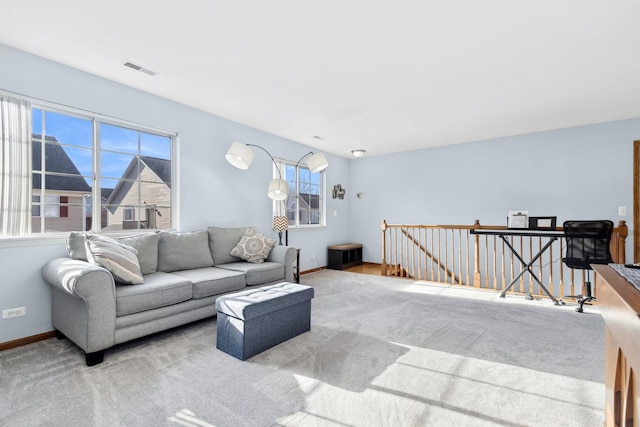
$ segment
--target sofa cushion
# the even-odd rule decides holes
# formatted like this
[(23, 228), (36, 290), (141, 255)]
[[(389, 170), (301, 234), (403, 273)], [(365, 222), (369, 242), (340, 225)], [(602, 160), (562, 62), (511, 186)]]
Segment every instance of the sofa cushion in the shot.
[(230, 270), (243, 272), (246, 277), (246, 285), (258, 285), (284, 279), (285, 269), (283, 264), (272, 262), (266, 262), (258, 264), (243, 262), (238, 262), (234, 263), (229, 263), (221, 265), (217, 265), (217, 267)]
[(210, 250), (216, 265), (230, 263), (239, 261), (239, 258), (230, 255), (231, 250), (236, 246), (246, 231), (247, 227), (233, 228), (209, 227), (208, 230)]
[(87, 235), (85, 241), (86, 250), (88, 261), (92, 264), (100, 266), (110, 271), (116, 281), (128, 284), (140, 284), (144, 282), (139, 263), (136, 249), (108, 237), (93, 235)]
[(144, 233), (144, 234), (122, 237), (118, 239), (121, 242), (134, 248), (138, 251), (138, 258), (142, 274), (149, 274), (157, 271), (158, 261), (158, 247), (159, 237), (157, 233)]
[(268, 256), (271, 250), (276, 243), (276, 240), (268, 237), (260, 233), (253, 227), (249, 227), (235, 247), (231, 250), (230, 254), (243, 260), (253, 263), (262, 263)]
[(192, 298), (192, 284), (185, 278), (168, 273), (160, 272), (156, 272), (145, 276), (145, 283), (134, 286), (116, 286), (116, 316), (119, 316), (136, 313), (186, 301)]
[(193, 232), (176, 232), (164, 231), (159, 233), (158, 258), (158, 271), (167, 272), (214, 266), (209, 246), (207, 230)]
[(85, 244), (85, 233), (77, 232), (71, 232), (66, 238), (66, 248), (69, 255), (72, 259), (79, 260), (88, 261)]
[(214, 267), (203, 268), (174, 272), (173, 274), (181, 277), (193, 283), (193, 298), (196, 299), (224, 293), (241, 289), (246, 287), (244, 272), (227, 270)]

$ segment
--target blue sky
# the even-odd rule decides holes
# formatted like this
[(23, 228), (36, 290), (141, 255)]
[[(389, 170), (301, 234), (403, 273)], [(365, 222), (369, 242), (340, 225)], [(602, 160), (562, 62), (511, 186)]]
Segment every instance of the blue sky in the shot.
[[(106, 188), (112, 188), (114, 183), (121, 177), (134, 155), (138, 154), (138, 140), (140, 136), (140, 154), (170, 160), (171, 141), (169, 137), (152, 134), (105, 123), (100, 123), (101, 161), (102, 186)], [(83, 176), (92, 177), (92, 121), (87, 119), (48, 111), (44, 111), (44, 127), (47, 136), (54, 136), (63, 146), (63, 148)], [(35, 108), (32, 111), (33, 133), (42, 135), (43, 131), (43, 111)]]

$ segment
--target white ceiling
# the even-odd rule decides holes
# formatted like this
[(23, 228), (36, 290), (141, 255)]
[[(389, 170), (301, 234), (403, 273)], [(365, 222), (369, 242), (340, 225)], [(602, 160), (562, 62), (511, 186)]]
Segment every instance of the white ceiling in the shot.
[[(640, 116), (640, 0), (555, 0), (521, 1), (509, 0), (267, 0), (55, 0), (1, 0), (0, 42), (71, 66), (347, 158), (353, 148), (365, 148), (368, 156)], [(123, 66), (127, 60), (157, 73), (152, 77)]]

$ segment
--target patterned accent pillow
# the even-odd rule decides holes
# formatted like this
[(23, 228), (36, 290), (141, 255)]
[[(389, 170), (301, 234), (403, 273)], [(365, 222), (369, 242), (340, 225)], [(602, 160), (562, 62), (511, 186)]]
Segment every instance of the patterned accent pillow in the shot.
[(129, 284), (140, 284), (144, 282), (140, 267), (136, 249), (110, 238), (102, 236), (88, 234), (85, 241), (87, 256), (89, 263), (105, 268), (110, 272), (118, 282)]
[(255, 228), (249, 226), (243, 236), (235, 247), (230, 251), (230, 255), (252, 263), (262, 263), (268, 256), (271, 250), (276, 243), (276, 240), (263, 235), (257, 232)]

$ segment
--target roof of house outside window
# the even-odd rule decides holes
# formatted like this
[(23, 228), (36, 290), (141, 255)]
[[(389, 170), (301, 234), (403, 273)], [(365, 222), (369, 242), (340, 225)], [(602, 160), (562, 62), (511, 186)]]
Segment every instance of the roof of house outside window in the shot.
[[(80, 172), (55, 137), (51, 136), (47, 136), (45, 140), (45, 168), (47, 173), (63, 173), (78, 176), (63, 176), (46, 174), (46, 189), (53, 190), (57, 190), (83, 192), (91, 192), (91, 188), (84, 178), (80, 176)], [(42, 136), (35, 133), (32, 137), (32, 169), (35, 171), (41, 171), (42, 141)], [(41, 189), (41, 174), (33, 174), (33, 178), (32, 189)]]

